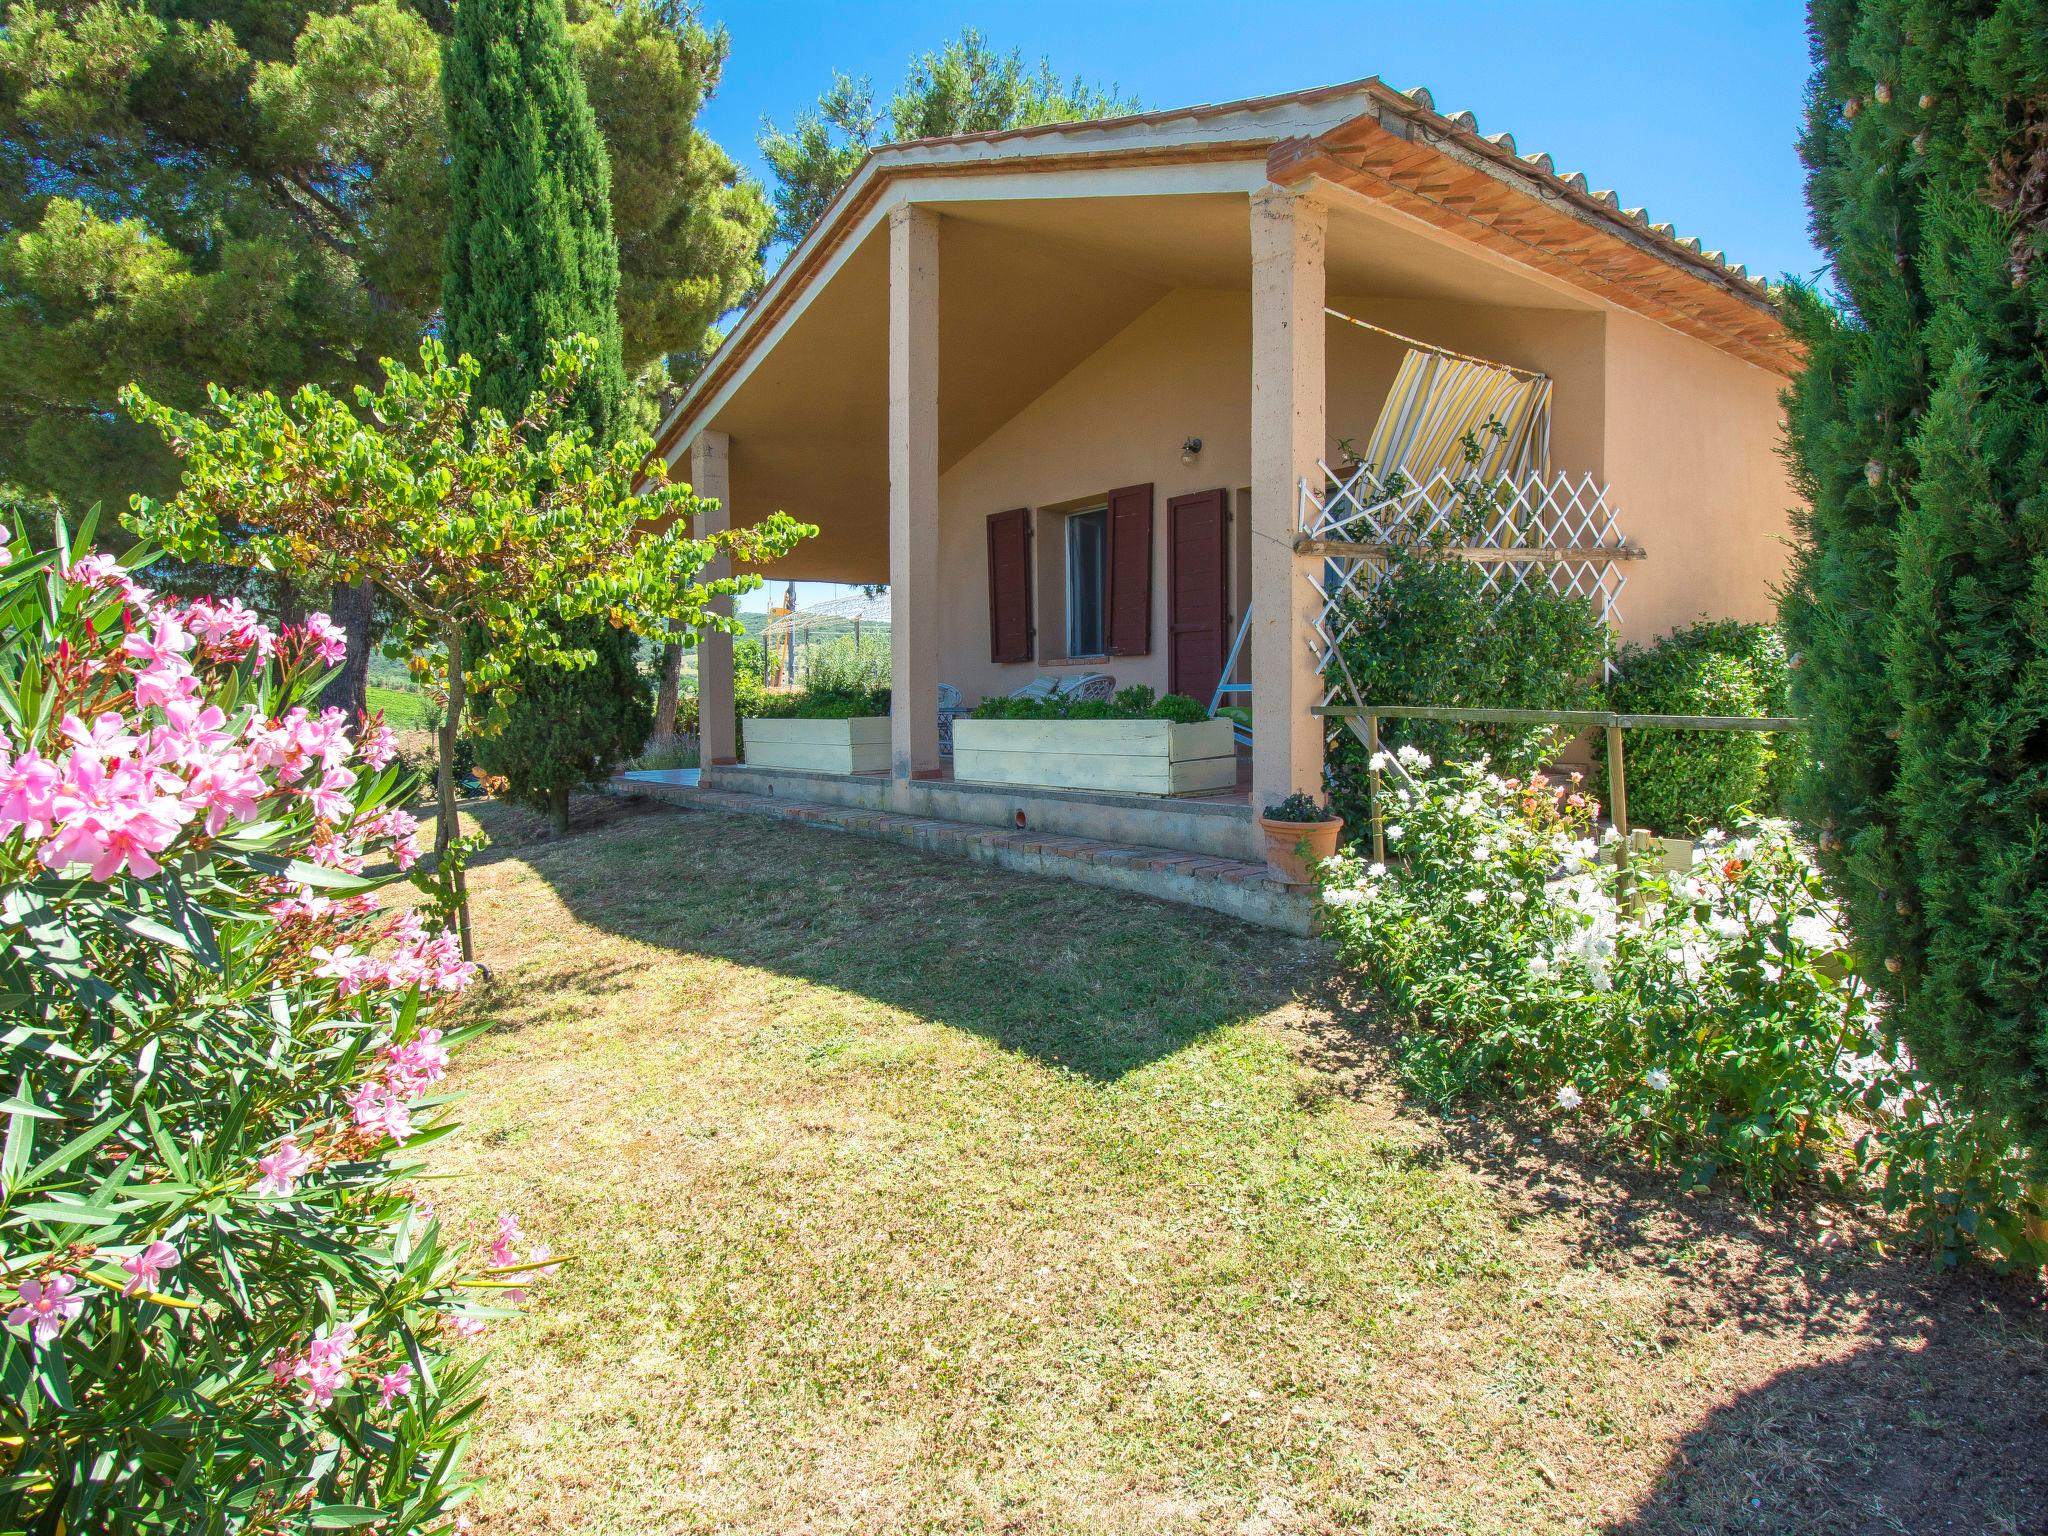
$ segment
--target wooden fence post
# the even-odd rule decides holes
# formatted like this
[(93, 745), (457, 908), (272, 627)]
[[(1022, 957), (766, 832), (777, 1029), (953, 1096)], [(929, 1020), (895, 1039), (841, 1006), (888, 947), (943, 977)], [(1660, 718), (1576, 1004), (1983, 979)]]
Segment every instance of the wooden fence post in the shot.
[(1369, 794), (1373, 857), (1375, 862), (1384, 865), (1386, 857), (1382, 800), (1382, 780), (1377, 761), (1381, 749), (1378, 716), (1369, 710), (1364, 714), (1365, 730), (1365, 741), (1368, 753)]

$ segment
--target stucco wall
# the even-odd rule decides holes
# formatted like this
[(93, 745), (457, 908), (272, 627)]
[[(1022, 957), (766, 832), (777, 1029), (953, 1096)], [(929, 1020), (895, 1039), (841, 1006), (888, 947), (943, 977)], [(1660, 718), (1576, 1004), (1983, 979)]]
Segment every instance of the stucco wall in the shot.
[(1622, 530), (1649, 553), (1631, 565), (1622, 601), (1624, 639), (1644, 641), (1700, 617), (1770, 621), (1788, 557), (1789, 515), (1797, 500), (1779, 453), (1783, 415), (1777, 399), (1785, 380), (1634, 315), (1616, 313), (1608, 324), (1605, 479), (1623, 515)]
[[(1549, 372), (1555, 381), (1552, 466), (1607, 479), (1624, 513), (1623, 530), (1652, 554), (1632, 566), (1623, 605), (1625, 638), (1647, 639), (1700, 613), (1754, 619), (1770, 616), (1792, 494), (1774, 450), (1779, 439), (1776, 377), (1632, 315), (1555, 309), (1480, 308), (1435, 301), (1389, 301), (1332, 296), (1334, 307), (1446, 346)], [(1086, 665), (1164, 691), (1167, 685), (1167, 502), (1184, 493), (1225, 487), (1235, 508), (1233, 619), (1242, 618), (1248, 525), (1241, 489), (1250, 481), (1250, 298), (1246, 293), (1173, 290), (940, 474), (941, 675), (971, 699), (1020, 686), (1038, 672), (1060, 672), (1059, 603), (1046, 601), (1063, 567), (1041, 517), (1036, 601), (1040, 662), (999, 666), (989, 661), (986, 517), (1012, 507), (1070, 507), (1122, 485), (1154, 484), (1152, 652)], [(1368, 436), (1400, 359), (1400, 344), (1333, 320), (1328, 333), (1328, 443)], [(1205, 444), (1193, 466), (1180, 463), (1181, 444), (1192, 435)]]

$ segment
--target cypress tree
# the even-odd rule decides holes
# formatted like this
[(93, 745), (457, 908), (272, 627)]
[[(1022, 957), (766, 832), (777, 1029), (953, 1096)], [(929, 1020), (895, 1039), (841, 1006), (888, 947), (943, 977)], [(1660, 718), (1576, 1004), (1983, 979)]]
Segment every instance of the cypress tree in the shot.
[(537, 385), (552, 343), (581, 332), (598, 342), (598, 359), (582, 383), (577, 404), (600, 441), (613, 435), (625, 387), (618, 316), (619, 256), (610, 219), (610, 167), (568, 38), (562, 0), (461, 0), (444, 54), (442, 81), (451, 160), (451, 209), (443, 283), (444, 324), (451, 351), (469, 353), (481, 363), (480, 398), (516, 417)]
[(1814, 234), (1829, 258), (1833, 292), (1793, 291), (1789, 311), (1810, 357), (1787, 399), (1790, 459), (1810, 505), (1783, 616), (1796, 653), (1794, 701), (1814, 721), (1814, 762), (1801, 801), (1838, 873), (1865, 970), (1889, 991), (1896, 1025), (1924, 1069), (2010, 1120), (2040, 1156), (2048, 1151), (2048, 417), (2048, 0), (1812, 0), (1814, 66), (1803, 145)]
[[(479, 396), (515, 417), (538, 386), (553, 344), (579, 333), (597, 340), (599, 354), (580, 384), (574, 406), (600, 442), (617, 435), (626, 384), (621, 359), (618, 250), (610, 222), (610, 165), (571, 50), (562, 0), (460, 0), (441, 73), (451, 155), (452, 204), (443, 287), (445, 325), (451, 349), (473, 355), (482, 366)], [(635, 638), (596, 616), (557, 625), (564, 649), (590, 658), (584, 667), (523, 660), (507, 684), (503, 724), (480, 747), (479, 760), (508, 779), (515, 795), (550, 811), (557, 832), (567, 831), (567, 796), (576, 785), (599, 780), (645, 740), (649, 727), (646, 684), (635, 666)]]

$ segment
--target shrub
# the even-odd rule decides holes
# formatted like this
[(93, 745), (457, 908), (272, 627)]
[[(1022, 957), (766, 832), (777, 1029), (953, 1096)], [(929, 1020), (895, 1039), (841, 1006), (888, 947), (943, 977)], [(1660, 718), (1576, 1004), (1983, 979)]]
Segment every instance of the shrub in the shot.
[(1334, 819), (1334, 813), (1324, 804), (1304, 792), (1297, 791), (1267, 807), (1262, 814), (1269, 820), (1286, 823), (1321, 824)]
[(857, 645), (852, 635), (835, 637), (807, 654), (803, 673), (803, 691), (822, 697), (869, 698), (886, 697), (892, 686), (892, 658), (888, 645), (871, 640)]
[(2039, 1214), (2008, 1124), (1969, 1116), (1941, 1097), (1887, 1041), (1875, 995), (1847, 965), (1846, 938), (1814, 861), (1784, 821), (1752, 822), (1733, 840), (1707, 833), (1708, 855), (1686, 872), (1622, 871), (1590, 834), (1592, 809), (1581, 796), (1459, 765), (1392, 790), (1387, 838), (1400, 872), (1346, 854), (1325, 867), (1327, 923), (1347, 961), (1384, 989), (1406, 1018), (1401, 1067), (1413, 1086), (1440, 1102), (1486, 1087), (1549, 1099), (1561, 1113), (1592, 1121), (1605, 1139), (1702, 1184), (1727, 1171), (1759, 1199), (1800, 1178), (1876, 1176), (1876, 1193), (1949, 1258), (1972, 1248), (1999, 1263), (2041, 1263), (2048, 1247), (2025, 1234), (2026, 1217)]
[(416, 1196), (414, 1150), (454, 1128), (436, 1085), (465, 1031), (441, 1016), (471, 975), (451, 934), (380, 907), (371, 859), (412, 863), (415, 829), (388, 731), (351, 738), (338, 713), (305, 710), (343, 642), (321, 616), (273, 635), (235, 602), (159, 600), (109, 558), (60, 552), (10, 559), (0, 577), (0, 877), (8, 923), (0, 980), (11, 998), (0, 1066), (10, 1090), (0, 1168), (0, 1273), (11, 1296), (0, 1352), (6, 1474), (0, 1481), (0, 1530), (147, 1533), (294, 1532), (370, 1524), (389, 1532), (447, 1531), (459, 1441), (477, 1400), (480, 1364), (452, 1345), (495, 1312), (483, 1300), (514, 1282), (516, 1222), (487, 1257), (467, 1258)]
[[(563, 645), (592, 658), (582, 668), (527, 660), (516, 664), (508, 681), (502, 728), (478, 741), (476, 764), (506, 779), (510, 796), (550, 815), (557, 836), (568, 832), (568, 794), (578, 786), (601, 784), (625, 758), (646, 741), (653, 724), (651, 688), (636, 664), (637, 637), (598, 618), (565, 623)], [(488, 706), (498, 689), (479, 689), (478, 703)]]
[[(1397, 559), (1390, 574), (1370, 591), (1342, 602), (1338, 625), (1350, 628), (1324, 678), (1346, 700), (1355, 686), (1363, 703), (1579, 710), (1594, 705), (1607, 644), (1606, 628), (1591, 605), (1536, 580), (1498, 597), (1486, 588), (1484, 571), (1468, 561), (1418, 552)], [(1556, 730), (1399, 720), (1383, 722), (1383, 744), (1411, 746), (1439, 760), (1485, 753), (1511, 772), (1527, 774), (1553, 754), (1561, 738)], [(1370, 801), (1365, 749), (1348, 727), (1331, 731), (1327, 759), (1333, 806), (1354, 829), (1368, 825)]]
[(976, 719), (1049, 720), (1099, 720), (1160, 719), (1180, 723), (1198, 723), (1209, 718), (1208, 710), (1187, 695), (1170, 694), (1155, 698), (1152, 689), (1139, 685), (1119, 690), (1112, 700), (1078, 700), (1067, 696), (1037, 699), (991, 695), (981, 700), (970, 713)]
[[(1797, 734), (1780, 737), (1751, 732), (1663, 730), (1646, 727), (1629, 730), (1625, 746), (1629, 821), (1677, 836), (1690, 836), (1742, 814), (1778, 814), (1783, 808), (1783, 793), (1804, 759)], [(1608, 689), (1609, 706), (1619, 712), (1646, 714), (1780, 716), (1790, 714), (1789, 673), (1783, 640), (1772, 627), (1714, 620), (1676, 630), (1648, 646), (1624, 647)], [(1605, 736), (1595, 736), (1595, 755), (1605, 776)]]

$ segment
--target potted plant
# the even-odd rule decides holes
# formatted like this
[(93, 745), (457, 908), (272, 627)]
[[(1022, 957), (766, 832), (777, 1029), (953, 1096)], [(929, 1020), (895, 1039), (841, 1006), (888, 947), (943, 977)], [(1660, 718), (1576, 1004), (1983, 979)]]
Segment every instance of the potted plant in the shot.
[(1268, 864), (1288, 883), (1302, 885), (1313, 883), (1315, 866), (1334, 855), (1344, 822), (1328, 806), (1303, 792), (1297, 792), (1268, 807), (1258, 820), (1265, 837)]
[(744, 758), (749, 767), (847, 774), (885, 772), (889, 769), (890, 725), (887, 694), (834, 693), (813, 689), (794, 696), (781, 696), (775, 713), (746, 717), (741, 723)]

